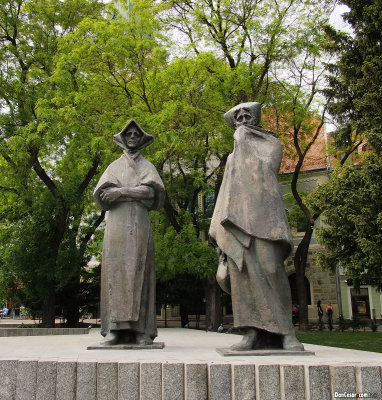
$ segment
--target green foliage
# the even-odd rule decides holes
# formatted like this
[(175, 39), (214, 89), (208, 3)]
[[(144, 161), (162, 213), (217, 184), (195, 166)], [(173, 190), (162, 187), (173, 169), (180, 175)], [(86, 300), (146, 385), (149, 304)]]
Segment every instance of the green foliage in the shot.
[(93, 231), (99, 223), (94, 206), (88, 205), (93, 184), (91, 179), (102, 164), (101, 155), (107, 159), (109, 141), (103, 139), (104, 131), (100, 132), (101, 119), (97, 113), (89, 114), (88, 110), (76, 109), (74, 100), (79, 92), (79, 86), (72, 84), (73, 80), (59, 82), (57, 62), (61, 56), (60, 44), (67, 35), (71, 35), (83, 20), (100, 18), (103, 5), (95, 1), (80, 0), (63, 2), (52, 0), (48, 1), (14, 1), (4, 2), (0, 16), (0, 61), (2, 73), (0, 77), (0, 104), (2, 108), (0, 119), (0, 189), (2, 193), (0, 208), (0, 260), (2, 272), (7, 281), (18, 287), (18, 296), (23, 298), (23, 303), (39, 313), (44, 305), (55, 308), (54, 300), (47, 302), (50, 284), (59, 292), (79, 278), (81, 269), (87, 260), (84, 253)]
[(348, 35), (337, 32), (332, 29), (327, 29), (331, 42), (331, 50), (340, 56), (336, 65), (331, 65), (332, 75), (329, 80), (331, 88), (325, 93), (329, 99), (330, 112), (334, 115), (339, 127), (334, 136), (336, 145), (342, 150), (349, 151), (354, 145), (355, 141), (360, 142), (366, 139), (369, 145), (379, 152), (382, 150), (382, 133), (381, 129), (382, 123), (382, 95), (380, 89), (382, 82), (382, 21), (380, 17), (382, 10), (382, 3), (371, 0), (360, 1), (355, 0), (340, 2), (350, 6), (350, 11), (344, 15), (345, 19), (351, 26), (354, 34)]
[[(91, 254), (99, 252), (92, 236), (100, 221), (91, 194), (99, 175), (118, 154), (111, 138), (131, 117), (136, 118), (145, 130), (156, 137), (154, 144), (145, 150), (145, 156), (155, 164), (167, 188), (166, 213), (153, 216), (159, 280), (163, 282), (181, 273), (203, 278), (214, 273), (217, 265), (215, 251), (198, 238), (208, 230), (208, 217), (213, 206), (200, 207), (198, 196), (205, 195), (210, 199), (215, 198), (220, 186), (227, 157), (233, 146), (232, 132), (223, 119), (224, 112), (240, 101), (254, 100), (262, 102), (277, 113), (275, 121), (284, 120), (284, 125), (268, 123), (287, 144), (292, 131), (300, 137), (299, 150), (308, 149), (312, 134), (314, 102), (323, 68), (319, 61), (324, 40), (320, 28), (332, 1), (280, 1), (270, 7), (269, 1), (177, 2), (121, 1), (118, 8), (91, 0), (12, 0), (4, 1), (0, 17), (0, 108), (5, 111), (0, 115), (0, 190), (3, 195), (0, 204), (0, 259), (5, 280), (21, 283), (26, 300), (41, 310), (51, 282), (55, 286), (58, 302), (70, 297), (75, 305), (81, 302), (80, 278), (89, 283), (94, 280), (82, 271)], [(169, 25), (182, 31), (189, 43), (174, 53), (174, 38), (168, 30)], [(280, 70), (287, 71), (288, 78), (279, 74)], [(313, 79), (303, 79), (307, 71)], [(195, 55), (188, 54), (191, 46)]]
[(187, 274), (201, 279), (209, 276), (216, 271), (217, 265), (217, 256), (215, 250), (205, 242), (200, 240), (195, 233), (195, 228), (192, 222), (191, 216), (187, 213), (184, 214), (184, 220), (182, 229), (178, 234), (168, 222), (163, 213), (157, 212), (152, 215), (155, 246), (156, 250), (156, 264), (157, 278), (161, 281), (169, 280), (173, 278), (177, 275), (182, 275)]
[[(292, 194), (288, 193), (283, 196), (284, 205), (285, 203), (286, 207), (286, 212), (288, 220), (288, 222), (291, 228), (297, 229), (298, 227), (298, 222), (305, 219), (306, 221), (306, 217), (305, 215), (301, 209), (297, 204)], [(304, 202), (306, 201), (308, 194), (308, 192), (300, 191), (301, 198), (302, 198)]]
[(362, 284), (374, 285), (382, 291), (382, 269), (380, 261), (382, 256), (382, 158), (375, 154), (368, 154), (361, 164), (342, 167), (334, 171), (329, 182), (318, 187), (309, 199), (313, 208), (323, 213), (326, 225), (317, 230), (317, 238), (320, 243), (325, 245), (326, 251), (318, 254), (318, 262), (324, 267), (334, 271), (336, 265), (340, 265), (345, 271), (346, 276), (353, 280), (356, 287)]

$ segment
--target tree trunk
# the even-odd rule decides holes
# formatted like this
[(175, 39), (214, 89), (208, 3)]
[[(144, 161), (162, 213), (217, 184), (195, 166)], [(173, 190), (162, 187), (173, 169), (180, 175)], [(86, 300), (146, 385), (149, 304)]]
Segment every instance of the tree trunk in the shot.
[(313, 229), (312, 225), (308, 225), (307, 229), (303, 238), (299, 244), (296, 251), (294, 259), (294, 265), (296, 273), (296, 281), (297, 291), (299, 303), (299, 329), (303, 331), (307, 331), (309, 326), (308, 315), (308, 301), (305, 283), (305, 273), (310, 242), (312, 237)]
[(73, 301), (67, 308), (65, 313), (66, 321), (66, 327), (78, 327), (79, 325), (80, 312), (79, 311), (79, 306), (77, 302), (73, 303)]
[(79, 308), (80, 298), (79, 300), (80, 286), (80, 276), (74, 278), (68, 283), (66, 287), (63, 291), (64, 299), (66, 296), (66, 300), (61, 300), (61, 304), (63, 304), (63, 315), (66, 320), (66, 327), (77, 327), (79, 324), (80, 313)]
[[(54, 234), (51, 243), (51, 264), (53, 267), (53, 271), (55, 271), (58, 256), (59, 248), (65, 232), (66, 227), (66, 223), (69, 210), (65, 205), (62, 210), (58, 215), (56, 219), (56, 224)], [(43, 327), (55, 327), (55, 315), (56, 297), (55, 280), (51, 279), (46, 283), (48, 290), (48, 294), (44, 300), (42, 313), (43, 313), (42, 319), (42, 323)]]
[(221, 291), (220, 287), (217, 282), (215, 276), (214, 276), (204, 279), (204, 287), (206, 302), (206, 328), (210, 330), (217, 331), (219, 325), (223, 322), (222, 317)]
[(55, 306), (56, 302), (55, 300), (56, 296), (55, 289), (55, 283), (53, 279), (52, 281), (48, 282), (47, 287), (48, 285), (48, 293), (45, 299), (44, 300), (42, 312), (42, 327), (47, 328), (54, 328), (55, 326)]
[(189, 324), (189, 317), (188, 319), (189, 312), (187, 304), (180, 303), (180, 308), (181, 326), (182, 328)]

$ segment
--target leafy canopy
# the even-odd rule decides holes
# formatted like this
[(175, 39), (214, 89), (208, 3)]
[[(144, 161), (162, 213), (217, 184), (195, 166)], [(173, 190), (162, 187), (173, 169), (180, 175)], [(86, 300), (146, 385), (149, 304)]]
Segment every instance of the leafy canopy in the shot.
[(312, 207), (323, 213), (325, 225), (317, 230), (317, 238), (319, 242), (325, 245), (326, 250), (318, 255), (320, 264), (324, 267), (334, 271), (337, 265), (341, 266), (348, 277), (353, 279), (355, 285), (366, 284), (374, 285), (382, 291), (382, 266), (380, 262), (382, 255), (382, 158), (375, 154), (368, 154), (360, 165), (350, 165), (339, 168), (332, 172), (329, 183), (322, 185), (310, 197)]

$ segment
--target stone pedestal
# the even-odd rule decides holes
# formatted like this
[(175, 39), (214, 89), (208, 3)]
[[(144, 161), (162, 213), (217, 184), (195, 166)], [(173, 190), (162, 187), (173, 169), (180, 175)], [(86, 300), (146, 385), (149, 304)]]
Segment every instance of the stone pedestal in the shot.
[(105, 345), (98, 344), (92, 345), (87, 347), (87, 350), (144, 350), (163, 349), (165, 346), (164, 342), (155, 342), (150, 345), (128, 344)]
[(246, 350), (236, 351), (229, 348), (217, 348), (216, 350), (220, 355), (225, 356), (303, 356), (301, 355), (310, 356), (315, 355), (315, 353), (310, 351), (295, 351), (279, 349), (272, 349), (250, 350)]

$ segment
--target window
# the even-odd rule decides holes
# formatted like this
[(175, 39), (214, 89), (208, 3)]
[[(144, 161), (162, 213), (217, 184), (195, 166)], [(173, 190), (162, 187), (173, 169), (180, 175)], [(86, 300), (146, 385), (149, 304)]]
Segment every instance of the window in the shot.
[(368, 288), (360, 288), (358, 292), (354, 288), (350, 289), (352, 309), (353, 315), (357, 315), (359, 318), (364, 319), (369, 319), (370, 317), (370, 310), (369, 297)]

